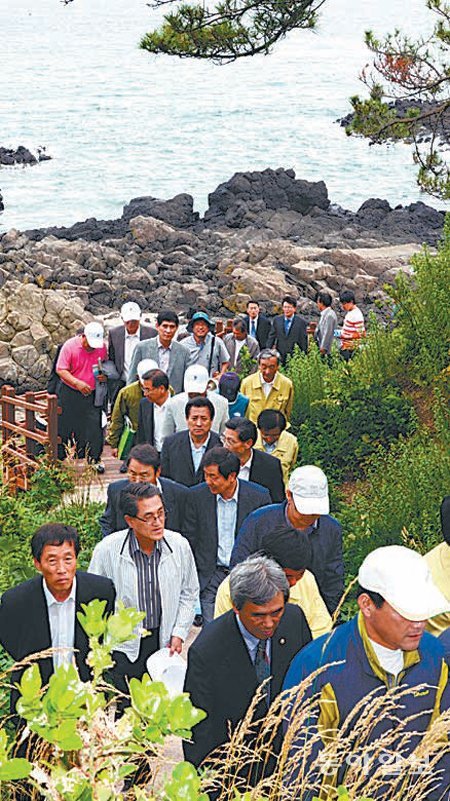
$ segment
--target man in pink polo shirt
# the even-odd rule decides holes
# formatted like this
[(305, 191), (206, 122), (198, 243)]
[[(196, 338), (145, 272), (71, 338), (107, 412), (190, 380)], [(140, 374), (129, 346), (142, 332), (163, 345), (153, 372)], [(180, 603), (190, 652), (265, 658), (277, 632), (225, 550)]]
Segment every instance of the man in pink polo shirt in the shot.
[(104, 341), (104, 330), (99, 322), (90, 322), (84, 328), (84, 333), (67, 340), (61, 348), (56, 367), (56, 371), (62, 382), (59, 395), (62, 412), (59, 421), (59, 432), (62, 440), (61, 459), (65, 456), (64, 446), (71, 442), (75, 442), (79, 459), (87, 457), (99, 473), (104, 473), (104, 467), (100, 461), (103, 444), (103, 437), (101, 423), (101, 407), (95, 406), (95, 387), (101, 361), (107, 359), (107, 351)]

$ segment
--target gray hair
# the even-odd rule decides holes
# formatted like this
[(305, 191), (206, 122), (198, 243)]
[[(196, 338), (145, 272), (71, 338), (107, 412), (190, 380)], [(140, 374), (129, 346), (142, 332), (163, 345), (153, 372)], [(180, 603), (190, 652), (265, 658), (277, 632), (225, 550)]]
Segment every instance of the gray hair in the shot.
[(278, 350), (274, 348), (264, 348), (259, 354), (258, 359), (258, 363), (263, 359), (267, 359), (276, 357), (279, 365), (281, 362), (281, 356)]
[(283, 569), (274, 561), (266, 556), (258, 555), (253, 555), (234, 567), (230, 574), (230, 594), (233, 607), (240, 610), (247, 601), (259, 606), (268, 603), (277, 593), (281, 592), (286, 603), (289, 596), (289, 585)]

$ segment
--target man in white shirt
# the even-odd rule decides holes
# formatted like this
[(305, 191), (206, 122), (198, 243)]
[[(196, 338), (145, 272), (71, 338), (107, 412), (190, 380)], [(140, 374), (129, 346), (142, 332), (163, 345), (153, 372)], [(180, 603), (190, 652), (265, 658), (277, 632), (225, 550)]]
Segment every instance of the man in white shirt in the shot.
[(151, 326), (141, 323), (142, 312), (138, 304), (131, 301), (123, 304), (120, 313), (123, 324), (110, 329), (108, 337), (108, 357), (115, 365), (120, 379), (110, 383), (110, 397), (112, 406), (118, 393), (128, 382), (129, 371), (136, 346), (140, 341), (156, 337), (156, 330)]
[(240, 318), (236, 318), (232, 324), (232, 332), (225, 335), (223, 341), (230, 357), (230, 369), (239, 373), (242, 368), (241, 355), (242, 347), (246, 347), (250, 356), (255, 362), (254, 368), (250, 371), (254, 373), (257, 368), (256, 360), (259, 354), (260, 350), (258, 342), (253, 336), (249, 336), (246, 321)]
[(229, 406), (226, 399), (215, 391), (208, 391), (209, 376), (206, 367), (199, 365), (192, 365), (187, 368), (184, 378), (184, 392), (174, 396), (167, 402), (167, 413), (164, 420), (163, 434), (164, 438), (173, 434), (187, 429), (187, 423), (185, 411), (187, 402), (195, 397), (204, 397), (210, 400), (214, 408), (214, 418), (212, 424), (212, 430), (218, 434), (222, 434), (229, 416)]
[(138, 443), (148, 443), (155, 446), (158, 452), (161, 452), (165, 434), (165, 421), (170, 398), (169, 380), (167, 374), (161, 369), (152, 369), (144, 374), (141, 381), (144, 397), (140, 400), (137, 439)]
[[(43, 684), (47, 684), (53, 670), (63, 663), (75, 661), (81, 679), (85, 681), (90, 678), (90, 670), (85, 661), (89, 650), (88, 639), (77, 619), (76, 613), (81, 611), (81, 604), (86, 604), (96, 598), (105, 600), (105, 611), (110, 614), (114, 608), (115, 592), (112, 582), (104, 578), (76, 570), (79, 547), (78, 533), (74, 528), (58, 523), (49, 523), (40, 527), (33, 536), (31, 544), (34, 564), (41, 575), (8, 590), (2, 596), (0, 606), (0, 642), (10, 656), (18, 663), (33, 654), (53, 648), (64, 649), (38, 661)], [(19, 681), (23, 668), (14, 672), (12, 679), (13, 684)], [(11, 700), (13, 709), (17, 698), (17, 691), (13, 690)]]

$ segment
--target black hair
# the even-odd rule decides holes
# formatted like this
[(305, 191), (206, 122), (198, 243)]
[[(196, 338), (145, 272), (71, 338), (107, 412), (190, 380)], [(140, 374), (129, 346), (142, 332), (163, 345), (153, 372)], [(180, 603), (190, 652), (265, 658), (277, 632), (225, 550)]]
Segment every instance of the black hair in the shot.
[(155, 471), (159, 469), (160, 465), (160, 457), (156, 448), (147, 443), (143, 443), (135, 446), (130, 450), (126, 463), (128, 468), (131, 458), (147, 466), (153, 467)]
[(138, 482), (130, 483), (120, 492), (119, 506), (123, 516), (136, 517), (138, 512), (138, 504), (139, 500), (158, 496), (162, 499), (161, 493), (158, 487), (148, 482)]
[(185, 415), (186, 419), (188, 419), (192, 408), (206, 408), (209, 410), (211, 421), (214, 419), (215, 409), (212, 403), (208, 398), (201, 396), (197, 396), (187, 401), (185, 408)]
[(79, 536), (77, 531), (74, 527), (60, 523), (48, 523), (41, 526), (34, 534), (31, 541), (31, 549), (33, 557), (40, 563), (43, 550), (46, 545), (51, 545), (58, 546), (63, 544), (64, 542), (73, 543), (76, 556), (78, 555), (80, 548)]
[(353, 291), (351, 290), (343, 290), (340, 294), (339, 299), (342, 304), (347, 303), (355, 303), (355, 295)]
[(281, 431), (285, 431), (287, 423), (285, 415), (280, 411), (272, 409), (265, 409), (258, 415), (257, 422), (257, 426), (260, 430), (267, 431), (271, 429), (279, 427)]
[(241, 318), (235, 318), (232, 322), (232, 329), (236, 329), (239, 333), (248, 333), (248, 329), (246, 321)]
[(171, 310), (166, 309), (159, 312), (156, 319), (157, 324), (160, 325), (164, 322), (168, 322), (175, 323), (178, 328), (179, 324), (179, 320), (178, 316), (175, 312)]
[(254, 423), (246, 418), (240, 417), (238, 418), (232, 418), (225, 423), (226, 429), (237, 431), (240, 441), (245, 442), (252, 439), (252, 446), (256, 442), (257, 436), (257, 430)]
[(169, 389), (169, 380), (167, 374), (158, 368), (155, 368), (150, 370), (141, 376), (141, 380), (151, 380), (154, 389), (158, 388), (162, 386), (167, 390)]
[(261, 547), (264, 554), (275, 560), (283, 569), (300, 570), (305, 570), (310, 568), (312, 557), (312, 547), (309, 538), (304, 532), (300, 532), (295, 528), (283, 525), (280, 525), (265, 534), (262, 538), (261, 543)]
[(220, 446), (216, 446), (205, 453), (202, 460), (201, 469), (214, 465), (217, 465), (219, 472), (224, 478), (228, 478), (231, 473), (238, 474), (240, 469), (240, 461), (236, 454), (233, 453), (225, 448)]
[(373, 602), (375, 606), (379, 609), (384, 605), (385, 599), (378, 593), (374, 591), (365, 589), (360, 585), (358, 583), (356, 593), (357, 598), (362, 594), (367, 594)]
[(286, 302), (294, 306), (295, 307), (297, 307), (297, 300), (291, 295), (285, 295), (282, 300), (282, 304)]
[(445, 542), (450, 546), (450, 494), (443, 499), (440, 509), (440, 513), (441, 525), (443, 537)]
[(254, 304), (258, 305), (259, 308), (260, 306), (260, 302), (254, 299), (251, 299), (247, 301), (246, 307), (247, 309), (250, 304)]
[(332, 303), (332, 297), (329, 292), (324, 291), (320, 291), (319, 293), (318, 291), (316, 298), (316, 302), (320, 302), (326, 307), (331, 307)]

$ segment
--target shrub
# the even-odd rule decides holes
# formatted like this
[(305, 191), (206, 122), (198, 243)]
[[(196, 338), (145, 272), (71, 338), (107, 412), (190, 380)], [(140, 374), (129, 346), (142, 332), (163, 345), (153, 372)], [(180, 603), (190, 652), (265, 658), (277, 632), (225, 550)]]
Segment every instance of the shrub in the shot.
[(406, 435), (415, 428), (416, 418), (411, 402), (403, 396), (394, 384), (383, 388), (376, 385), (368, 388), (351, 388), (339, 399), (327, 399), (313, 403), (311, 407), (311, 415), (299, 427), (299, 443), (302, 462), (320, 466), (330, 478), (337, 482), (352, 480), (365, 474), (364, 464), (368, 457), (381, 447), (386, 448), (401, 435)]
[(395, 304), (395, 316), (400, 330), (405, 341), (405, 361), (411, 378), (418, 382), (427, 383), (448, 364), (448, 347), (450, 339), (450, 318), (448, 311), (450, 304), (450, 215), (447, 215), (442, 238), (436, 255), (432, 255), (426, 247), (412, 258), (414, 273), (411, 277), (399, 274), (393, 287), (386, 287)]

